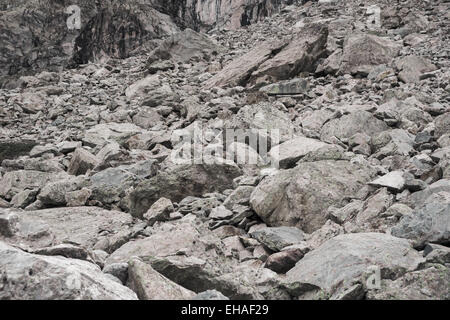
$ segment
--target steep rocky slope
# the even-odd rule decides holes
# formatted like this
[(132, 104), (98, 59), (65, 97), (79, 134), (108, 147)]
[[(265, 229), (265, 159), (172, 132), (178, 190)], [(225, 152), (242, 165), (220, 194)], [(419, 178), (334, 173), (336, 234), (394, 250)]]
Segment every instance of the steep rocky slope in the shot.
[[(444, 0), (428, 1), (169, 1), (134, 1), (113, 5), (105, 1), (73, 1), (83, 10), (81, 30), (67, 30), (64, 1), (11, 1), (0, 6), (2, 87), (0, 94), (0, 299), (213, 299), (450, 299), (450, 24), (450, 2)], [(226, 129), (246, 135), (242, 140), (227, 139)], [(251, 144), (252, 138), (268, 144), (268, 150)], [(376, 25), (376, 11), (371, 5), (378, 5), (381, 25)]]

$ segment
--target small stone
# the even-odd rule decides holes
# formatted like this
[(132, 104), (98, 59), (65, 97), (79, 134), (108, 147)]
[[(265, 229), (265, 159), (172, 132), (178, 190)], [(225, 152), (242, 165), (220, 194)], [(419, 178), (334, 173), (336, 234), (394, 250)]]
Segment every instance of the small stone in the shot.
[(72, 175), (81, 175), (85, 174), (88, 170), (93, 169), (99, 162), (97, 158), (88, 151), (82, 148), (77, 148), (73, 154), (68, 168), (68, 173)]

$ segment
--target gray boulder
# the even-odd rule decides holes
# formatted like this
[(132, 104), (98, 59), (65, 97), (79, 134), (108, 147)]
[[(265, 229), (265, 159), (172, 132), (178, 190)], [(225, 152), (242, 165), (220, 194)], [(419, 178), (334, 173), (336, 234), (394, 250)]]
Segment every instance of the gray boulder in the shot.
[(320, 141), (304, 137), (297, 137), (272, 148), (269, 153), (272, 158), (279, 163), (280, 168), (289, 168), (293, 166), (296, 162), (309, 153), (330, 145)]
[(7, 172), (0, 180), (0, 195), (6, 199), (11, 199), (15, 195), (21, 191), (25, 189), (39, 189), (45, 186), (49, 182), (61, 180), (68, 177), (65, 172), (55, 173), (51, 173), (29, 170), (20, 170), (16, 171)]
[(445, 192), (441, 192), (433, 195), (428, 198), (423, 206), (417, 207), (411, 214), (404, 216), (398, 224), (392, 228), (392, 235), (402, 238), (410, 239), (414, 241), (415, 245), (422, 246), (427, 242), (438, 243), (448, 243), (450, 240), (450, 193)]
[(412, 55), (410, 56), (403, 57), (395, 62), (396, 67), (399, 71), (399, 79), (406, 83), (416, 83), (420, 81), (423, 74), (437, 70), (437, 67), (431, 63), (428, 59), (421, 57)]
[(215, 87), (229, 86), (232, 87), (240, 85), (245, 85), (249, 77), (254, 70), (265, 61), (271, 57), (274, 53), (278, 51), (286, 45), (286, 41), (276, 40), (269, 40), (256, 46), (246, 54), (233, 60), (218, 73), (204, 83), (204, 87), (208, 89)]
[(187, 300), (193, 298), (195, 293), (186, 289), (171, 281), (157, 272), (149, 265), (136, 258), (134, 258), (129, 261), (128, 274), (128, 286), (136, 292), (140, 300)]
[(172, 164), (167, 168), (158, 172), (155, 176), (140, 183), (131, 192), (129, 196), (130, 208), (131, 213), (135, 216), (142, 216), (151, 206), (155, 202), (162, 197), (178, 202), (188, 196), (200, 196), (206, 193), (219, 191), (219, 192), (232, 187), (233, 179), (241, 175), (241, 171), (234, 162), (226, 161), (218, 161), (213, 163), (193, 164), (189, 163), (185, 164)]
[(358, 33), (348, 37), (345, 42), (340, 66), (338, 73), (343, 74), (353, 74), (368, 75), (372, 70), (376, 66), (383, 64), (389, 65), (393, 59), (397, 57), (401, 48), (401, 45), (386, 38), (380, 37), (374, 35)]
[(25, 244), (33, 248), (47, 247), (67, 243), (76, 244), (91, 249), (96, 248), (111, 251), (134, 235), (133, 229), (130, 225), (132, 221), (132, 217), (128, 214), (116, 211), (109, 211), (94, 207), (76, 207), (72, 208), (59, 208), (31, 211), (16, 212), (17, 220), (15, 224), (14, 233), (15, 237), (5, 240), (13, 244), (18, 243)]
[(302, 72), (310, 72), (314, 71), (314, 65), (325, 53), (326, 45), (328, 37), (328, 29), (327, 25), (319, 23), (313, 23), (306, 25), (295, 33), (287, 46), (274, 56), (261, 64), (256, 71), (252, 73), (250, 81), (256, 83), (265, 80), (273, 81), (284, 80), (297, 76)]
[(402, 277), (396, 280), (383, 280), (381, 284), (381, 288), (377, 290), (368, 290), (366, 297), (369, 300), (450, 300), (450, 294), (449, 286), (450, 280), (450, 270), (448, 267), (441, 265), (437, 265), (426, 269), (407, 273)]
[(276, 96), (281, 95), (296, 95), (306, 93), (309, 88), (309, 84), (307, 80), (300, 78), (289, 80), (268, 85), (261, 88), (260, 91), (267, 93), (269, 95), (274, 95)]
[(383, 132), (389, 128), (384, 122), (376, 118), (370, 113), (366, 111), (358, 111), (342, 116), (341, 118), (333, 119), (326, 123), (322, 128), (320, 133), (322, 141), (331, 142), (333, 136), (339, 139), (347, 139), (358, 133), (363, 133), (366, 135), (371, 136)]
[(272, 176), (266, 177), (258, 186), (252, 194), (250, 203), (255, 212), (270, 226), (295, 226), (309, 233), (315, 231), (325, 224), (327, 217), (326, 209), (331, 206), (345, 206), (349, 199), (361, 199), (365, 197), (364, 186), (370, 180), (374, 173), (372, 169), (354, 164), (347, 161), (332, 161), (326, 160), (322, 161), (301, 163), (293, 169), (282, 171)]

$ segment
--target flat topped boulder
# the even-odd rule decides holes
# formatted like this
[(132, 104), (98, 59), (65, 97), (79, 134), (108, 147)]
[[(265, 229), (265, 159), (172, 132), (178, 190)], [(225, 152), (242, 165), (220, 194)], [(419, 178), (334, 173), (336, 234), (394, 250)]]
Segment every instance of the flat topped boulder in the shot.
[(291, 245), (300, 243), (301, 241), (305, 240), (306, 235), (303, 231), (295, 227), (270, 227), (257, 230), (250, 233), (251, 236), (273, 251), (280, 251), (284, 248)]
[(143, 132), (144, 130), (137, 126), (133, 124), (129, 123), (112, 123), (104, 123), (96, 125), (85, 132), (83, 139), (83, 143), (88, 146), (93, 147), (99, 146), (101, 147), (111, 142), (121, 142), (132, 136)]
[(185, 300), (192, 299), (195, 295), (195, 293), (182, 287), (168, 279), (153, 269), (150, 265), (145, 263), (137, 258), (133, 258), (129, 261), (128, 274), (128, 286), (136, 292), (140, 300)]
[(175, 223), (170, 222), (163, 224), (156, 229), (152, 235), (146, 238), (134, 240), (126, 243), (107, 258), (107, 264), (116, 263), (127, 262), (133, 257), (145, 257), (149, 256), (156, 257), (162, 257), (175, 255), (182, 250), (188, 256), (197, 254), (201, 254), (206, 251), (205, 246), (199, 243), (195, 244), (201, 239), (201, 233), (192, 223), (182, 221)]
[(373, 69), (376, 66), (384, 64), (389, 65), (393, 59), (397, 57), (401, 49), (401, 45), (393, 41), (388, 38), (380, 37), (374, 35), (361, 33), (359, 34), (353, 34), (346, 39), (341, 60), (340, 68), (338, 73), (343, 74), (368, 75)]
[(394, 191), (399, 192), (403, 190), (405, 186), (405, 178), (403, 177), (404, 173), (401, 171), (393, 171), (369, 183), (371, 185), (377, 187), (386, 187), (392, 191)]
[(397, 278), (406, 272), (415, 270), (424, 259), (420, 253), (412, 248), (407, 240), (380, 233), (357, 233), (341, 235), (329, 240), (318, 248), (306, 254), (287, 274), (286, 284), (294, 291), (299, 290), (307, 284), (320, 288), (329, 292), (341, 287), (345, 288), (355, 280), (360, 280), (364, 273), (370, 273), (371, 267), (375, 266), (380, 268), (382, 277)]
[(387, 130), (390, 129), (385, 122), (374, 117), (369, 111), (359, 110), (345, 115), (339, 118), (333, 119), (324, 124), (321, 130), (321, 140), (327, 142), (332, 141), (333, 137), (340, 139), (347, 139), (358, 133), (362, 133), (368, 136), (372, 136)]

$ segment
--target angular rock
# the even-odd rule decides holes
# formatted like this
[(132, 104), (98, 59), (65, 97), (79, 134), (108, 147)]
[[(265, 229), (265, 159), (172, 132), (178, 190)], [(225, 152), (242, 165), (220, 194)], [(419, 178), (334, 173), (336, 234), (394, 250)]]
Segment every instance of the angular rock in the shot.
[(388, 39), (368, 34), (355, 34), (347, 38), (344, 45), (343, 53), (341, 59), (341, 64), (338, 73), (343, 74), (363, 75), (365, 76), (369, 74), (372, 69), (376, 66), (383, 64), (389, 65), (394, 58), (396, 58), (399, 53), (401, 46), (395, 42)]
[(273, 57), (264, 62), (258, 67), (256, 71), (252, 73), (250, 82), (258, 82), (264, 79), (271, 81), (284, 80), (296, 76), (305, 71), (314, 71), (314, 65), (324, 54), (328, 36), (328, 27), (324, 24), (315, 23), (307, 25), (301, 29), (293, 36), (288, 45)]
[(48, 256), (62, 256), (68, 258), (83, 260), (87, 260), (89, 256), (89, 252), (83, 247), (77, 246), (70, 244), (60, 244), (54, 246), (36, 249), (37, 250), (33, 250), (33, 253), (36, 254)]
[(140, 216), (150, 208), (152, 204), (161, 197), (164, 197), (177, 202), (188, 196), (200, 196), (209, 192), (222, 191), (231, 187), (233, 179), (241, 175), (241, 171), (234, 163), (227, 161), (222, 162), (197, 164), (184, 164), (172, 165), (168, 169), (160, 171), (153, 177), (138, 184), (134, 190), (130, 193), (131, 213), (136, 216)]
[(287, 272), (286, 283), (293, 295), (306, 285), (314, 286), (331, 293), (339, 287), (346, 287), (356, 280), (360, 280), (364, 273), (369, 272), (369, 267), (376, 266), (381, 269), (382, 278), (395, 279), (407, 272), (415, 270), (423, 260), (420, 254), (411, 247), (407, 240), (379, 233), (359, 233), (353, 234), (340, 235), (326, 242), (318, 248), (308, 253), (298, 262), (294, 268)]
[(396, 192), (400, 192), (404, 189), (406, 180), (405, 182), (404, 173), (401, 171), (393, 171), (369, 183), (371, 185), (377, 187), (386, 187), (390, 190)]
[(437, 193), (428, 198), (423, 206), (417, 208), (409, 215), (404, 216), (398, 224), (392, 228), (392, 235), (399, 237), (413, 240), (416, 246), (421, 247), (427, 242), (438, 243), (448, 243), (450, 239), (450, 194), (442, 192), (443, 193)]
[(285, 142), (279, 145), (274, 147), (270, 150), (269, 155), (276, 161), (278, 161), (280, 168), (286, 169), (291, 167), (295, 165), (295, 163), (310, 152), (316, 151), (323, 147), (329, 146), (326, 143), (316, 140), (304, 137), (299, 137)]
[(442, 245), (434, 244), (427, 244), (424, 249), (423, 254), (424, 252), (424, 257), (426, 257), (427, 262), (434, 263), (446, 264), (450, 263), (450, 248)]
[(181, 32), (175, 34), (162, 42), (159, 47), (154, 50), (150, 55), (148, 62), (150, 64), (156, 61), (170, 59), (177, 63), (188, 63), (191, 59), (198, 60), (204, 59), (209, 60), (214, 55), (218, 55), (218, 51), (223, 50), (220, 46), (216, 44), (206, 35), (198, 33), (191, 29), (186, 29)]
[(180, 286), (166, 278), (157, 272), (149, 265), (136, 258), (134, 258), (129, 261), (128, 274), (128, 286), (136, 292), (140, 300), (185, 300), (192, 299), (195, 293)]
[(440, 137), (446, 134), (450, 133), (450, 112), (444, 113), (446, 114), (441, 115), (435, 119), (435, 126), (436, 128), (435, 133), (435, 137), (439, 138)]
[(272, 96), (287, 95), (295, 95), (302, 94), (306, 93), (309, 88), (309, 84), (306, 79), (300, 78), (281, 82), (268, 85), (261, 88), (260, 91)]
[(291, 249), (287, 250), (284, 250), (280, 252), (275, 253), (269, 256), (265, 262), (265, 267), (278, 273), (285, 273), (294, 267), (297, 262), (305, 255), (304, 251), (300, 249)]
[(437, 70), (437, 67), (431, 63), (431, 61), (422, 57), (411, 55), (413, 56), (407, 56), (402, 58), (395, 62), (396, 66), (399, 71), (399, 79), (406, 83), (416, 83), (420, 81), (423, 74)]
[(78, 207), (74, 208), (59, 208), (31, 211), (22, 211), (18, 216), (16, 237), (7, 241), (12, 243), (21, 242), (33, 248), (38, 248), (52, 246), (67, 243), (77, 244), (87, 248), (93, 248), (100, 245), (108, 251), (122, 241), (127, 240), (132, 237), (133, 232), (130, 226), (132, 219), (129, 214), (116, 211), (108, 211), (103, 209), (92, 207)]
[(174, 212), (174, 208), (172, 203), (169, 199), (163, 198), (161, 198), (157, 201), (156, 201), (144, 215), (144, 219), (148, 221), (149, 225), (153, 225), (156, 221), (164, 221), (169, 220), (170, 213)]
[(286, 41), (274, 40), (270, 40), (260, 44), (244, 55), (234, 60), (226, 66), (218, 73), (203, 84), (205, 88), (219, 87), (244, 85), (245, 86), (248, 79), (252, 72), (260, 66), (263, 62), (267, 60), (282, 49), (286, 45)]
[(37, 198), (40, 201), (45, 205), (50, 206), (61, 206), (66, 204), (66, 197), (67, 193), (72, 192), (81, 188), (84, 183), (84, 179), (73, 178), (75, 179), (67, 179), (49, 183), (43, 187), (39, 194)]
[(81, 260), (39, 255), (27, 253), (1, 242), (0, 243), (0, 259), (2, 263), (0, 267), (0, 274), (2, 274), (2, 281), (0, 293), (0, 299), (49, 300), (106, 300), (137, 300), (136, 293), (105, 276), (96, 265)]
[(11, 211), (5, 210), (0, 209), (0, 235), (4, 237), (11, 237), (15, 235), (15, 234), (18, 230), (18, 224), (19, 218), (17, 214)]
[(106, 144), (112, 142), (116, 142), (120, 143), (125, 141), (132, 136), (140, 133), (144, 130), (131, 123), (105, 123), (103, 124), (99, 124), (86, 131), (83, 138), (83, 143), (90, 147), (102, 147)]
[(89, 170), (93, 169), (99, 162), (97, 158), (88, 151), (82, 148), (77, 148), (73, 154), (68, 168), (68, 173), (72, 175), (83, 175)]
[(49, 173), (30, 170), (19, 170), (5, 173), (5, 175), (1, 178), (0, 183), (0, 196), (5, 197), (5, 199), (11, 199), (15, 195), (21, 191), (25, 189), (38, 189), (42, 187), (49, 182), (61, 180), (67, 177), (66, 173)]
[(367, 299), (372, 300), (446, 300), (450, 299), (450, 292), (448, 289), (448, 284), (450, 281), (450, 269), (446, 266), (437, 266), (417, 271), (407, 273), (402, 277), (394, 281), (388, 280), (382, 280), (381, 289), (377, 290), (370, 290), (367, 294)]
[(366, 111), (358, 111), (344, 116), (340, 118), (331, 120), (324, 125), (321, 130), (321, 140), (326, 142), (331, 141), (333, 136), (339, 139), (347, 139), (358, 133), (363, 133), (369, 136), (372, 136), (388, 129), (388, 126), (382, 121), (377, 119), (370, 113)]
[(14, 159), (18, 157), (23, 155), (27, 155), (33, 148), (37, 144), (36, 141), (28, 140), (22, 139), (24, 140), (4, 140), (0, 141), (0, 164), (5, 159)]
[(234, 214), (231, 210), (229, 210), (224, 206), (220, 206), (215, 208), (214, 208), (209, 216), (209, 218), (216, 220), (223, 220), (231, 218)]
[(301, 230), (297, 228), (293, 227), (271, 227), (269, 228), (265, 228), (250, 232), (250, 235), (268, 248), (274, 251), (281, 251), (285, 247), (295, 244), (299, 243), (305, 239), (305, 233)]

